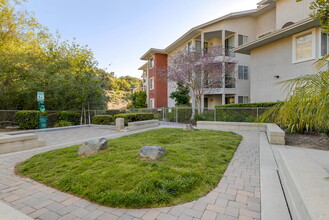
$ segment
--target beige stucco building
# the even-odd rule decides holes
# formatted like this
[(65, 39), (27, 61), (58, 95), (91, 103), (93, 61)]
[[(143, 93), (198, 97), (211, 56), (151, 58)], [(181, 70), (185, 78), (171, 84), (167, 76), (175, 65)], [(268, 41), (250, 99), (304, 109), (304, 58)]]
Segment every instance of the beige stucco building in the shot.
[(301, 2), (297, 2), (294, 0), (267, 0), (269, 1), (262, 1), (272, 8), (267, 14), (272, 22), (265, 22), (263, 17), (258, 18), (259, 22), (267, 25), (264, 31), (268, 32), (264, 35), (260, 36), (244, 45), (234, 49), (235, 52), (247, 55), (250, 55), (251, 60), (250, 67), (252, 73), (251, 78), (250, 96), (251, 102), (267, 102), (283, 100), (287, 97), (289, 91), (284, 89), (283, 85), (277, 83), (283, 81), (301, 76), (307, 74), (315, 73), (315, 68), (311, 65), (319, 58), (328, 53), (328, 35), (323, 33), (318, 22), (309, 17), (311, 12), (309, 8), (311, 0), (305, 0)]
[[(222, 86), (205, 91), (202, 101), (202, 108), (212, 108), (218, 105), (234, 103), (257, 102), (268, 102), (286, 99), (287, 93), (282, 89), (282, 85), (277, 85), (278, 82), (314, 72), (312, 63), (323, 55), (328, 53), (328, 36), (322, 33), (318, 22), (308, 17), (311, 12), (309, 8), (311, 0), (304, 0), (300, 2), (293, 0), (265, 0), (258, 2), (257, 9), (232, 13), (193, 28), (160, 52), (168, 56), (168, 60), (179, 50), (183, 49), (196, 52), (204, 51), (204, 47), (217, 46), (224, 48), (225, 53), (220, 55), (223, 60), (227, 59), (236, 63), (234, 83), (225, 83), (225, 76)], [(147, 85), (149, 81), (146, 73), (148, 72), (147, 64), (154, 62), (155, 54), (145, 54), (142, 59), (148, 61), (143, 67), (145, 81)], [(168, 98), (175, 89), (177, 84), (169, 81), (167, 91), (168, 107), (175, 106), (174, 100)], [(196, 103), (192, 101), (192, 107)]]

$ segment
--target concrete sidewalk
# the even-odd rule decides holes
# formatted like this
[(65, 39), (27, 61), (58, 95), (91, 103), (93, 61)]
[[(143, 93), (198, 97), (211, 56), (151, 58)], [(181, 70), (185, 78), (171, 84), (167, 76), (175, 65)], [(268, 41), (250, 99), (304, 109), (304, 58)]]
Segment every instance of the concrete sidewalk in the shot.
[[(117, 132), (113, 130), (98, 128), (78, 128), (80, 129), (45, 132), (39, 134), (41, 139), (46, 140), (50, 146), (27, 151), (8, 154), (0, 156), (0, 199), (7, 204), (32, 218), (49, 220), (56, 219), (161, 219), (169, 220), (172, 219), (200, 219), (235, 220), (239, 219), (243, 220), (260, 219), (260, 203), (259, 150), (259, 132), (239, 132), (244, 137), (242, 142), (236, 152), (218, 186), (206, 196), (195, 201), (188, 203), (171, 207), (148, 209), (123, 209), (104, 207), (72, 195), (64, 193), (46, 186), (27, 178), (22, 178), (14, 174), (14, 165), (37, 154), (70, 145), (80, 143), (88, 139), (92, 139), (102, 137), (115, 138), (143, 131), (145, 130), (130, 132)], [(159, 127), (177, 127), (177, 125), (167, 124)]]

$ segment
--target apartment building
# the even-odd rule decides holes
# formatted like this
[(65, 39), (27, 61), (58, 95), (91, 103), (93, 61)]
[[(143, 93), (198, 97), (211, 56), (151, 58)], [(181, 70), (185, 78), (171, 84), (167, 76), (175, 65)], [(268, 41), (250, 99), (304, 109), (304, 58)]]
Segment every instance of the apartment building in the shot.
[(266, 15), (258, 18), (260, 23), (266, 24), (265, 34), (258, 36), (255, 40), (251, 41), (246, 44), (234, 49), (234, 51), (241, 54), (250, 55), (251, 60), (250, 67), (252, 72), (251, 79), (251, 102), (259, 102), (283, 100), (287, 97), (289, 91), (283, 89), (282, 85), (277, 85), (278, 82), (298, 77), (302, 75), (315, 73), (316, 71), (312, 65), (315, 61), (328, 53), (329, 49), (329, 36), (322, 31), (318, 22), (309, 17), (310, 11), (309, 6), (312, 0), (304, 0), (300, 3), (293, 0), (269, 0), (261, 2), (272, 8)]
[[(164, 63), (176, 52), (183, 49), (199, 52), (210, 46), (220, 46), (225, 49), (225, 53), (221, 54), (223, 61), (227, 57), (236, 64), (236, 78), (234, 83), (224, 83), (216, 88), (206, 91), (201, 104), (203, 108), (212, 108), (217, 105), (221, 105), (233, 103), (264, 102), (283, 100), (287, 95), (280, 85), (275, 84), (280, 81), (293, 78), (313, 71), (311, 64), (328, 51), (328, 36), (322, 33), (318, 22), (309, 18), (310, 11), (309, 6), (311, 0), (306, 0), (299, 2), (292, 0), (263, 0), (257, 4), (257, 9), (233, 13), (227, 15), (195, 27), (190, 30), (163, 50), (151, 49), (140, 59), (147, 61), (148, 67), (144, 68), (146, 72), (151, 70), (150, 66), (159, 59)], [(155, 99), (166, 100), (169, 107), (174, 106), (174, 100), (169, 98), (171, 92), (175, 90), (177, 84), (168, 81), (167, 86), (159, 85), (153, 85), (154, 79), (148, 75), (143, 75), (148, 83), (147, 90), (163, 90)], [(191, 100), (192, 106), (196, 107), (195, 100)], [(153, 103), (150, 96), (149, 103)], [(155, 107), (159, 105), (148, 105)]]
[(147, 99), (147, 104), (149, 108), (160, 108), (168, 106), (168, 96), (167, 98), (168, 90), (168, 83), (165, 79), (161, 70), (165, 69), (167, 66), (167, 53), (163, 50), (152, 48), (144, 54), (141, 58), (143, 60), (147, 60), (147, 62), (142, 66), (138, 69), (144, 71), (142, 76), (144, 84), (142, 85), (146, 87)]

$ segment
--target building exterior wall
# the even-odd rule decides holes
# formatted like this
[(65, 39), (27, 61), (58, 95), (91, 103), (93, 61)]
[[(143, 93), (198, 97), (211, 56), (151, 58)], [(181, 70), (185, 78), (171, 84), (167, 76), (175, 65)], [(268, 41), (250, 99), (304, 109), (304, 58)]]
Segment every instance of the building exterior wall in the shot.
[(273, 31), (276, 30), (276, 9), (274, 8), (261, 15), (256, 18), (255, 27), (256, 25), (256, 38), (259, 36)]
[(296, 22), (309, 18), (311, 11), (309, 8), (310, 4), (313, 0), (304, 0), (300, 2), (296, 2), (296, 0), (278, 0), (276, 3), (276, 29), (281, 29), (285, 23), (290, 22)]
[(148, 77), (149, 83), (151, 78), (154, 78), (154, 89), (151, 89), (151, 86), (148, 87), (148, 105), (150, 108), (150, 99), (154, 99), (154, 108), (158, 108), (167, 107), (168, 103), (168, 87), (167, 83), (164, 79), (163, 73), (158, 69), (162, 68), (166, 68), (167, 66), (167, 55), (165, 54), (160, 54), (156, 53), (153, 57), (154, 57), (154, 67), (149, 69), (149, 73)]
[[(293, 49), (292, 47), (293, 43), (293, 36), (292, 36), (279, 40), (258, 48), (251, 51), (251, 102), (269, 102), (283, 100), (288, 96), (288, 92), (284, 90), (282, 85), (276, 85), (276, 83), (286, 80), (298, 77), (302, 75), (311, 74), (315, 71), (312, 65), (315, 61), (315, 59), (297, 63), (293, 63), (292, 57)], [(316, 28), (316, 41), (319, 41), (320, 28)], [(315, 50), (318, 58), (320, 44), (317, 42)], [(279, 75), (279, 78), (274, 77)]]

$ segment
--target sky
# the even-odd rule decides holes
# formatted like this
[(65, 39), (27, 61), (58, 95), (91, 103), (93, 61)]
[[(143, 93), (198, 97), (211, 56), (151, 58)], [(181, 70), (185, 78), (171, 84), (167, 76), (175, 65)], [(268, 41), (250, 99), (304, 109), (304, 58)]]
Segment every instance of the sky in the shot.
[(75, 38), (77, 43), (88, 46), (93, 51), (100, 68), (107, 69), (108, 72), (115, 72), (116, 76), (130, 75), (131, 76), (140, 77), (142, 72), (137, 69), (146, 62), (139, 59), (148, 49), (153, 48), (163, 49), (173, 42), (193, 27), (230, 13), (245, 10), (256, 8), (256, 4), (261, 0), (150, 0), (29, 0), (21, 6), (21, 8), (33, 12), (38, 21), (49, 29), (51, 33), (59, 32), (61, 36), (62, 40), (72, 40)]

